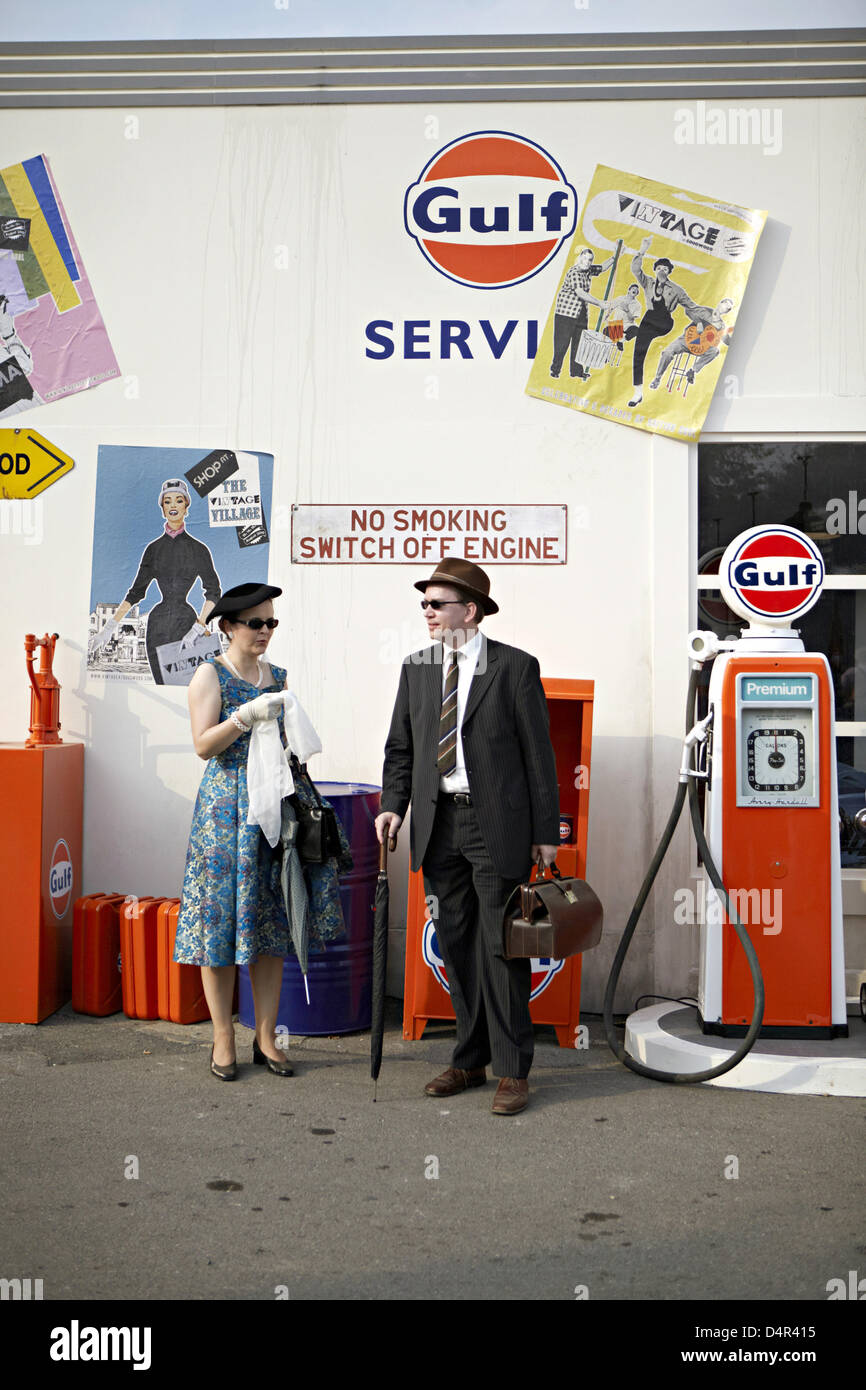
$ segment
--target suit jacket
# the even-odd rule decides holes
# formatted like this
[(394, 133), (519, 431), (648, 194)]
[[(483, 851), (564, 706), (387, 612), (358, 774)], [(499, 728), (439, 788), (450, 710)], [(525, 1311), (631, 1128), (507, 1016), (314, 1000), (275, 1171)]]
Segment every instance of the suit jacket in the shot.
[[(677, 306), (682, 307), (689, 316), (702, 306), (697, 306), (682, 287), (669, 280), (660, 286), (660, 293), (667, 310), (672, 313)], [(648, 311), (650, 310), (653, 293), (656, 282), (655, 277), (647, 276), (642, 269), (642, 257), (638, 254), (633, 258), (632, 269), (635, 279), (641, 286), (646, 297)]]
[[(461, 731), (468, 782), (482, 837), (496, 869), (503, 877), (520, 877), (529, 871), (532, 843), (559, 843), (559, 799), (555, 758), (549, 734), (549, 717), (537, 660), (524, 651), (483, 637), (478, 666), (471, 683)], [(411, 852), (413, 870), (421, 866), (432, 832), (441, 777), (436, 766), (442, 697), (442, 665), (434, 648), (426, 648), (405, 658), (385, 752), (381, 809), (404, 817), (412, 801)]]

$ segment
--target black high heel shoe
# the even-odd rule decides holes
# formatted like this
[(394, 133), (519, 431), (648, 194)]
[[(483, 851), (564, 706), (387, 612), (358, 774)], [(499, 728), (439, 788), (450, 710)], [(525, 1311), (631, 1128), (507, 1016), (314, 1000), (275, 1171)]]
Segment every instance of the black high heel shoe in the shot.
[(211, 1073), (220, 1079), (226, 1081), (234, 1081), (237, 1077), (237, 1064), (236, 1060), (225, 1066), (218, 1066), (213, 1060), (214, 1046), (212, 1045), (210, 1057), (210, 1069)]
[(294, 1075), (294, 1071), (288, 1062), (281, 1063), (275, 1061), (264, 1054), (260, 1048), (256, 1039), (254, 1039), (253, 1050), (253, 1063), (257, 1065), (267, 1065), (268, 1069), (275, 1075), (286, 1077), (290, 1077)]

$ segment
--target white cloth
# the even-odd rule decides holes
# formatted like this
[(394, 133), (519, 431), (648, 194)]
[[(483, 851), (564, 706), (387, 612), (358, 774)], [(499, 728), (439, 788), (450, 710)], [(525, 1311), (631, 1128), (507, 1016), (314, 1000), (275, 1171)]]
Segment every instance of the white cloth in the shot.
[[(476, 629), (475, 635), (456, 650), (460, 652), (457, 697), (457, 720), (456, 763), (454, 772), (446, 777), (440, 777), (440, 789), (452, 793), (470, 791), (465, 766), (462, 738), (462, 726), (471, 685), (482, 651), (482, 633)], [(442, 687), (443, 693), (452, 656), (447, 645), (444, 650)]]
[[(285, 748), (282, 744), (276, 719), (265, 719), (255, 723), (251, 732), (247, 766), (247, 783), (249, 802), (247, 824), (260, 826), (271, 847), (275, 847), (280, 837), (282, 799), (294, 792), (294, 784)], [(284, 726), (289, 749), (303, 764), (314, 754), (322, 751), (322, 745), (312, 724), (293, 692), (283, 691)]]

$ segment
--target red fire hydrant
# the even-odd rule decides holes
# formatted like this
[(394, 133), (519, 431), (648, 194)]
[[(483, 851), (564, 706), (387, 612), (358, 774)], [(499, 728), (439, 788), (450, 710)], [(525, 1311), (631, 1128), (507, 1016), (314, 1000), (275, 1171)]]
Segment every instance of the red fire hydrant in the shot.
[[(25, 635), (25, 651), (28, 674), (32, 688), (31, 695), (30, 734), (25, 743), (25, 748), (62, 743), (60, 736), (59, 703), (60, 685), (52, 671), (52, 664), (55, 646), (59, 634), (50, 635), (46, 634), (39, 639), (33, 634)], [(34, 656), (36, 647), (40, 648), (39, 671), (34, 671)]]

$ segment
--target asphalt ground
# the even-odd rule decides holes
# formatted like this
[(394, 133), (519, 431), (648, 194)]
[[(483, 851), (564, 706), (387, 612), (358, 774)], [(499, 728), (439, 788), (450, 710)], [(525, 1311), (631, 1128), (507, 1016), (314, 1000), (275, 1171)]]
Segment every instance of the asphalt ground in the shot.
[(668, 1086), (639, 1078), (614, 1060), (598, 1018), (589, 1018), (589, 1047), (561, 1050), (551, 1029), (538, 1029), (529, 1108), (519, 1117), (492, 1116), (493, 1083), (442, 1102), (423, 1096), (424, 1083), (450, 1063), (453, 1028), (431, 1024), (420, 1042), (403, 1041), (399, 1002), (389, 1001), (383, 1064), (375, 1103), (369, 1073), (369, 1036), (290, 1039), (296, 1077), (284, 1080), (251, 1063), (252, 1032), (236, 1024), (240, 1078), (229, 1085), (209, 1075), (210, 1026), (78, 1016), (68, 1006), (38, 1026), (0, 1024), (3, 1195), (0, 1278), (40, 1280), (43, 1300), (110, 1301), (505, 1300), (675, 1304), (700, 1301), (706, 1321), (723, 1317), (728, 1302), (751, 1306), (733, 1315), (740, 1322), (804, 1324), (843, 1298), (866, 1299), (864, 1100), (770, 1095), (696, 1086)]

